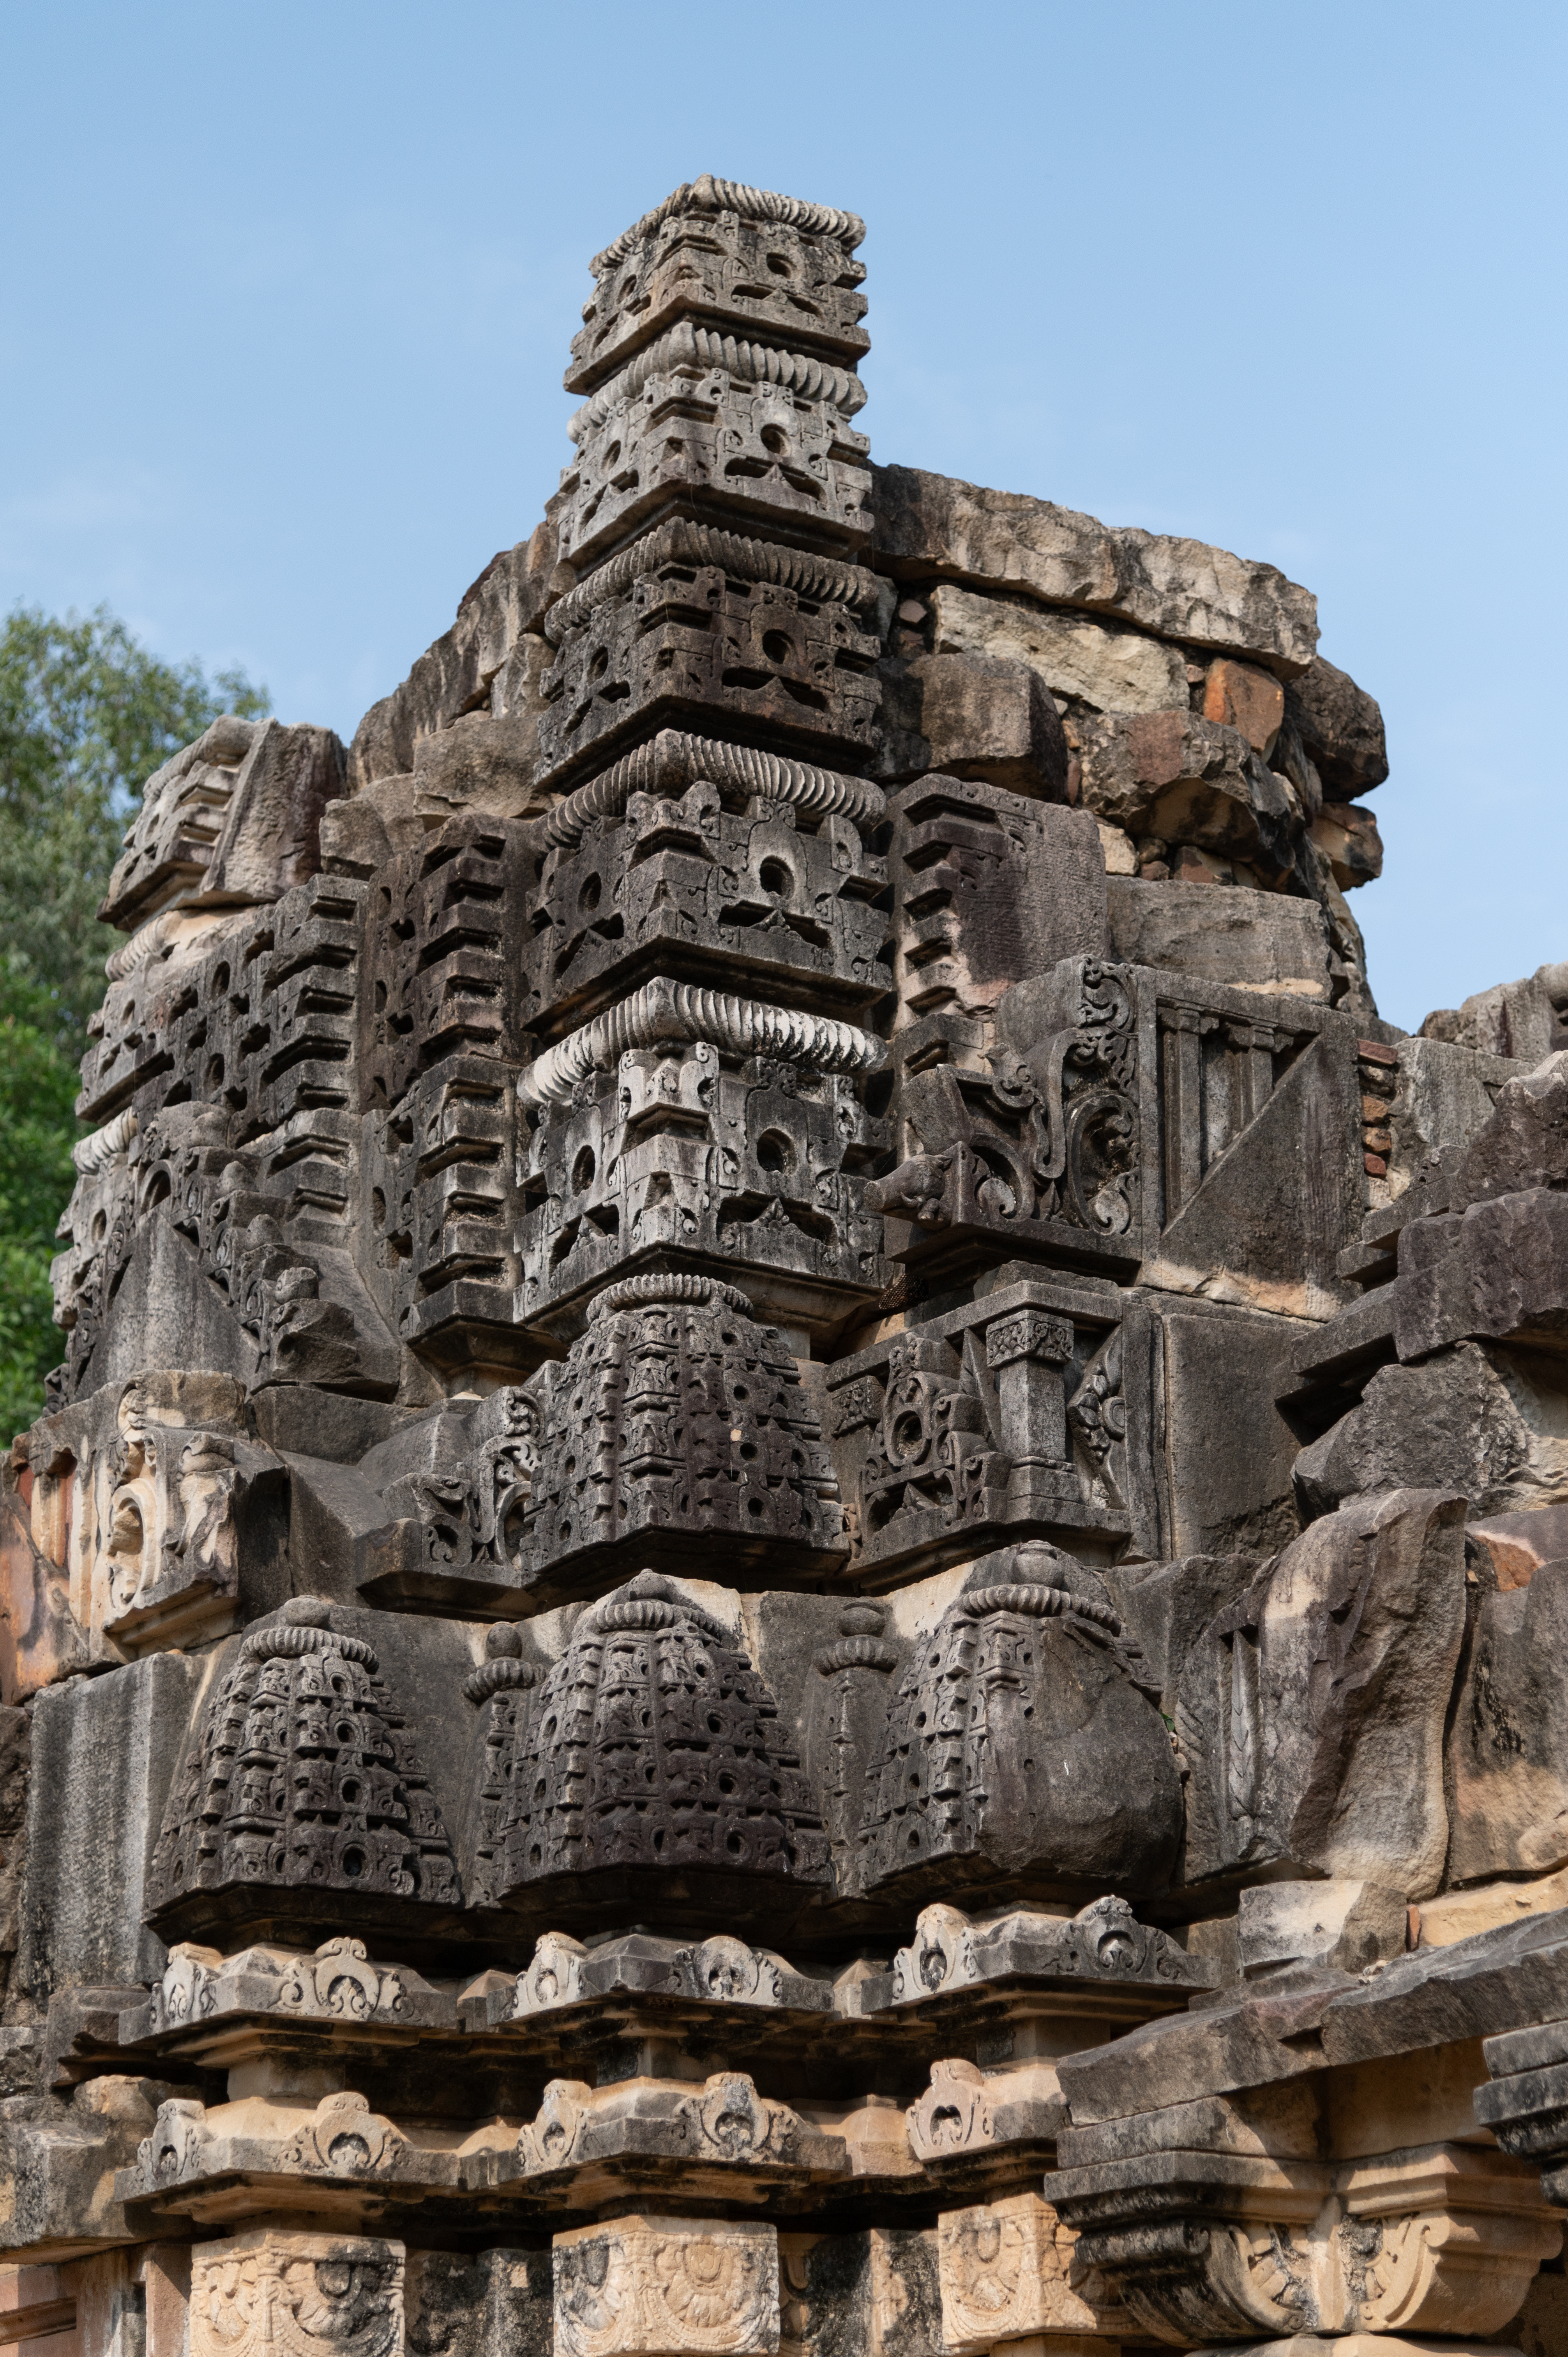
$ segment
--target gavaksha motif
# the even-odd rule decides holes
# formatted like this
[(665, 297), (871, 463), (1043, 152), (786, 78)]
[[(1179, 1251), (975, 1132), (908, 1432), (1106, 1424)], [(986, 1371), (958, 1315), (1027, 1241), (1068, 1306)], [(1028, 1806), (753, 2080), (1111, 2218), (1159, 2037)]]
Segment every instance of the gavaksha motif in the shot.
[(606, 246), (570, 356), (569, 462), (539, 524), (479, 571), (453, 623), (356, 730), (222, 718), (148, 780), (102, 912), (121, 931), (81, 1079), (82, 1135), (55, 1270), (61, 1364), (0, 1476), (1, 2339), (102, 2357), (1105, 2357), (1125, 2348), (1379, 2357), (1568, 2350), (1560, 2255), (1568, 2147), (1568, 963), (1480, 994), (1407, 1034), (1378, 1015), (1348, 894), (1378, 877), (1384, 728), (1374, 700), (1318, 654), (1316, 601), (1271, 565), (871, 457), (859, 219), (704, 175)]

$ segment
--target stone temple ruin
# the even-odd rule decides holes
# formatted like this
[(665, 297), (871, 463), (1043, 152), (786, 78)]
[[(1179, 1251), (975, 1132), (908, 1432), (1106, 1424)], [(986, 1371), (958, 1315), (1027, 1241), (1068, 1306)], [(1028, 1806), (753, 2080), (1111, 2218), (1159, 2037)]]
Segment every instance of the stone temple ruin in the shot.
[(123, 932), (82, 1082), (83, 1139), (56, 1275), (66, 1358), (5, 1477), (1, 2339), (64, 2357), (1083, 2357), (1118, 2348), (1568, 2349), (1568, 965), (1402, 1030), (1378, 1017), (1347, 896), (1380, 865), (1366, 794), (1387, 774), (1377, 705), (1316, 654), (1314, 599), (1267, 565), (906, 468), (876, 468), (858, 426), (865, 304), (853, 215), (703, 178), (600, 253), (568, 372), (575, 456), (539, 529), (486, 567), (446, 634), (344, 747), (324, 728), (222, 719), (150, 780), (104, 909)]

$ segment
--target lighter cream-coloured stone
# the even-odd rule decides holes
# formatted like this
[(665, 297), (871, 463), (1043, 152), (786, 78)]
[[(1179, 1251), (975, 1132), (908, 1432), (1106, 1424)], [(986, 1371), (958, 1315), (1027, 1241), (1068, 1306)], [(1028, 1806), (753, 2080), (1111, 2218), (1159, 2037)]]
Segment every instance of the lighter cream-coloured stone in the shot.
[(1039, 2334), (1115, 2334), (1127, 2327), (1125, 2312), (1095, 2276), (1071, 2281), (1076, 2234), (1041, 2197), (1026, 2191), (993, 2203), (943, 2213), (939, 2222), (939, 2272), (944, 2350), (955, 2352), (978, 2352)]
[(1449, 1893), (1424, 1904), (1419, 1911), (1419, 1946), (1443, 1947), (1521, 1917), (1568, 1908), (1568, 1867), (1533, 1881), (1497, 1883)]
[(193, 2248), (189, 2317), (189, 2357), (399, 2357), (404, 2344), (404, 2247), (401, 2243), (360, 2237), (306, 2234), (262, 2230)]
[(1187, 692), (1184, 661), (1176, 649), (1139, 632), (1115, 630), (1076, 614), (1048, 611), (982, 596), (944, 584), (932, 596), (937, 619), (936, 651), (1000, 657), (1026, 662), (1043, 677), (1055, 695), (1077, 697), (1103, 712), (1149, 713), (1187, 706)]
[(778, 2233), (772, 2225), (633, 2215), (558, 2234), (553, 2241), (555, 2345), (559, 2357), (775, 2357), (780, 2338)]

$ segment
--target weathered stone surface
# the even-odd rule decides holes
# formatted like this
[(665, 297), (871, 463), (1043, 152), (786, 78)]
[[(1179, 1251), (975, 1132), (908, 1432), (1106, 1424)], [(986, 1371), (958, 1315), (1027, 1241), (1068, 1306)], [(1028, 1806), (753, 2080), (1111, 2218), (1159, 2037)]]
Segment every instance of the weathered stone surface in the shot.
[(774, 1328), (757, 1325), (746, 1295), (700, 1277), (650, 1275), (600, 1294), (564, 1364), (546, 1364), (530, 1386), (535, 1440), (520, 1554), (529, 1578), (552, 1594), (575, 1592), (613, 1566), (651, 1562), (688, 1570), (708, 1557), (730, 1576), (774, 1560), (797, 1575), (841, 1569), (849, 1553), (833, 1468), (794, 1360)]
[(1532, 1188), (1568, 1189), (1568, 1050), (1557, 1049), (1530, 1074), (1503, 1082), (1490, 1117), (1473, 1137), (1453, 1177), (1448, 1209), (1462, 1214), (1470, 1205)]
[[(493, 707), (498, 683), (506, 683), (528, 636), (540, 632), (558, 558), (553, 523), (547, 518), (527, 540), (494, 556), (461, 600), (455, 624), (415, 662), (405, 682), (370, 710), (357, 730), (348, 759), (348, 790), (357, 796), (377, 780), (413, 774), (421, 740), (452, 728), (463, 715)], [(514, 710), (513, 698), (506, 695), (501, 709)]]
[(1513, 983), (1495, 985), (1465, 1000), (1459, 1009), (1438, 1010), (1426, 1017), (1420, 1029), (1423, 1037), (1464, 1047), (1481, 1053), (1517, 1059), (1531, 1069), (1568, 1044), (1568, 963), (1542, 965), (1534, 975)]
[(58, 1988), (130, 1983), (161, 1968), (162, 1946), (143, 1927), (159, 1826), (201, 1674), (198, 1662), (177, 1654), (156, 1656), (98, 1680), (72, 1679), (42, 1694), (34, 1705), (27, 1813), (29, 1865), (23, 1899), (16, 1977), (20, 1988), (41, 2007)]
[(1484, 1555), (1500, 1589), (1527, 1587), (1535, 1572), (1546, 1563), (1568, 1557), (1568, 1501), (1520, 1511), (1487, 1515), (1483, 1520), (1472, 1520), (1466, 1526), (1466, 1541)]
[(1288, 1859), (1323, 1874), (1373, 1882), (1413, 1899), (1438, 1888), (1451, 1835), (1442, 1769), (1444, 1726), (1465, 1629), (1464, 1500), (1437, 1491), (1403, 1490), (1354, 1505), (1313, 1524), (1193, 1645), (1178, 1680), (1177, 1732), (1188, 1761), (1187, 1872), (1192, 1878), (1251, 1860)]
[(343, 787), (345, 755), (338, 737), (323, 728), (281, 726), (276, 721), (250, 722), (224, 716), (151, 778), (100, 910), (101, 919), (127, 931), (175, 909), (272, 901), (310, 876), (317, 865), (320, 814)]
[(1344, 673), (1317, 655), (1286, 686), (1285, 711), (1328, 791), (1348, 799), (1374, 788), (1390, 775), (1382, 718), (1378, 703)]
[(1112, 954), (1125, 963), (1174, 969), (1245, 988), (1305, 996), (1329, 1003), (1334, 990), (1332, 959), (1322, 914), (1312, 901), (1246, 889), (1215, 892), (1211, 887), (1149, 884), (1119, 876), (1108, 887)]
[(1312, 840), (1329, 861), (1334, 882), (1342, 892), (1377, 879), (1382, 872), (1383, 847), (1374, 813), (1357, 805), (1326, 802), (1312, 823)]
[(1024, 495), (995, 491), (905, 467), (873, 468), (876, 563), (899, 579), (950, 579), (984, 589), (1018, 590), (1045, 603), (1102, 612), (1194, 646), (1254, 656), (1286, 679), (1304, 672), (1314, 658), (1316, 636), (1316, 601), (1270, 565), (1250, 563), (1196, 543), (1100, 524), (1090, 518)]
[(1066, 799), (1069, 775), (1068, 747), (1054, 700), (1036, 668), (1004, 654), (943, 652), (915, 658), (897, 679), (884, 678), (890, 722), (896, 711), (902, 734), (886, 726), (878, 775), (893, 778), (929, 770), (985, 780), (1015, 792), (1051, 802)]
[(933, 593), (937, 655), (986, 656), (1025, 663), (1038, 673), (1053, 695), (1078, 700), (1100, 712), (1159, 713), (1185, 700), (1185, 666), (1177, 650), (1136, 630), (1119, 630), (1086, 618), (990, 597), (944, 583)]
[(1209, 666), (1204, 681), (1203, 709), (1205, 719), (1238, 730), (1255, 752), (1267, 758), (1273, 752), (1284, 718), (1285, 693), (1277, 678), (1255, 666), (1223, 658)]
[(1335, 1878), (1306, 1882), (1273, 1882), (1240, 1892), (1238, 1954), (1247, 1979), (1266, 1982), (1293, 1968), (1330, 1968), (1352, 1974), (1406, 1952), (1409, 1909), (1402, 1893), (1365, 1880)]
[(1539, 1371), (1509, 1354), (1472, 1343), (1462, 1343), (1414, 1364), (1381, 1368), (1370, 1377), (1359, 1404), (1295, 1459), (1294, 1482), (1304, 1511), (1310, 1515), (1331, 1512), (1345, 1499), (1411, 1487), (1450, 1486), (1463, 1490), (1476, 1512), (1488, 1514), (1568, 1496), (1568, 1448), (1563, 1430), (1562, 1393), (1537, 1381)]
[(1544, 1564), (1526, 1587), (1490, 1592), (1482, 1600), (1457, 1700), (1448, 1750), (1455, 1798), (1449, 1877), (1459, 1884), (1509, 1872), (1541, 1874), (1568, 1863), (1568, 1727), (1556, 1668), (1568, 1598), (1568, 1563)]
[(1270, 769), (1240, 731), (1190, 713), (1185, 705), (1133, 717), (1079, 716), (1071, 723), (1071, 737), (1080, 767), (1080, 798), (1087, 808), (1137, 839), (1156, 838), (1167, 861), (1173, 845), (1193, 844), (1231, 863), (1240, 860), (1262, 883), (1283, 882), (1298, 866), (1305, 822), (1300, 802), (1288, 782)]

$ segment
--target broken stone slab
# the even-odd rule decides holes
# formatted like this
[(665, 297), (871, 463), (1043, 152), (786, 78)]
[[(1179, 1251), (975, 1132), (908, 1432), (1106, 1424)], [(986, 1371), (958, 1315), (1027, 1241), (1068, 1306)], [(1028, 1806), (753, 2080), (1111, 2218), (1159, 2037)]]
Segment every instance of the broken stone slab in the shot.
[(1277, 678), (1255, 665), (1223, 658), (1210, 664), (1204, 678), (1202, 709), (1205, 719), (1238, 731), (1254, 752), (1267, 759), (1273, 751), (1284, 718), (1284, 691)]
[(982, 780), (1020, 794), (1053, 802), (1067, 799), (1069, 756), (1063, 727), (1049, 691), (1036, 668), (1007, 656), (981, 653), (943, 652), (916, 657), (889, 680), (888, 695), (896, 701), (875, 774), (891, 779), (932, 770), (960, 778)]
[(1026, 606), (943, 583), (933, 593), (936, 655), (988, 656), (1026, 663), (1037, 673), (1054, 696), (1075, 699), (1102, 712), (1151, 713), (1165, 711), (1186, 699), (1186, 665), (1178, 651), (1139, 631), (1114, 629), (1085, 617)]
[(1568, 1558), (1568, 1501), (1514, 1512), (1487, 1515), (1466, 1525), (1466, 1540), (1485, 1555), (1500, 1589), (1527, 1587), (1536, 1572), (1547, 1563)]
[(1193, 714), (1185, 706), (1133, 716), (1074, 716), (1069, 735), (1080, 764), (1079, 797), (1084, 806), (1135, 838), (1155, 837), (1167, 845), (1194, 845), (1232, 861), (1240, 859), (1270, 879), (1289, 877), (1296, 866), (1305, 822), (1299, 800), (1290, 783), (1272, 770), (1237, 729)]
[(1464, 1500), (1448, 1491), (1408, 1489), (1362, 1501), (1311, 1525), (1208, 1631), (1188, 1654), (1177, 1688), (1176, 1729), (1188, 1766), (1186, 1871), (1189, 1880), (1237, 1866), (1286, 1859), (1329, 1877), (1367, 1880), (1415, 1899), (1439, 1887), (1450, 1835), (1444, 1777), (1444, 1731), (1465, 1627)]
[(1322, 1881), (1271, 1882), (1241, 1890), (1240, 1897), (1239, 1953), (1243, 1973), (1248, 1981), (1261, 1981), (1293, 1966), (1332, 1967), (1353, 1975), (1406, 1951), (1408, 1909), (1402, 1893), (1360, 1879), (1329, 1878)]
[(1335, 797), (1348, 801), (1384, 781), (1389, 774), (1383, 720), (1378, 703), (1343, 672), (1317, 654), (1285, 687), (1285, 712), (1326, 786)]
[[(1561, 1431), (1561, 1394), (1536, 1380), (1541, 1368), (1494, 1348), (1464, 1341), (1412, 1365), (1381, 1365), (1367, 1383), (1360, 1401), (1296, 1458), (1294, 1479), (1302, 1511), (1310, 1517), (1334, 1511), (1343, 1501), (1407, 1487), (1449, 1486), (1463, 1489), (1473, 1512), (1487, 1516), (1563, 1493), (1568, 1481), (1568, 1453)], [(1394, 1287), (1386, 1287), (1369, 1298), (1394, 1296), (1390, 1307), (1399, 1308)]]
[(1331, 952), (1323, 913), (1314, 901), (1244, 888), (1147, 882), (1119, 875), (1107, 880), (1112, 956), (1120, 962), (1173, 970), (1252, 992), (1304, 996), (1329, 1004), (1335, 993)]
[(1518, 1343), (1557, 1355), (1568, 1348), (1568, 1194), (1537, 1187), (1474, 1202), (1463, 1214), (1409, 1224), (1401, 1235), (1401, 1273), (1393, 1290), (1396, 1345), (1402, 1361), (1413, 1361), (1467, 1340)]
[(552, 596), (560, 592), (554, 525), (548, 516), (526, 541), (496, 554), (464, 596), (454, 624), (415, 662), (406, 680), (370, 709), (359, 726), (348, 755), (348, 791), (356, 795), (379, 779), (413, 774), (420, 738), (450, 727), (459, 717), (489, 704), (494, 682), (506, 671), (524, 635), (539, 633)]
[(1025, 495), (998, 491), (913, 468), (873, 467), (875, 564), (898, 580), (944, 579), (983, 589), (1019, 591), (1046, 603), (1102, 612), (1192, 646), (1254, 657), (1283, 679), (1304, 673), (1314, 658), (1317, 633), (1316, 600), (1270, 565), (1250, 562), (1189, 540), (1102, 525), (1094, 519)]
[(125, 2214), (123, 2182), (168, 2092), (165, 2083), (138, 2076), (113, 2074), (93, 2078), (76, 2089), (69, 2103), (50, 2097), (18, 2097), (0, 2105), (0, 2171), (13, 2196), (0, 2221), (0, 2255), (7, 2261), (24, 2256), (31, 2265), (52, 2264), (136, 2238)]
[(1449, 1210), (1463, 1213), (1470, 1205), (1533, 1188), (1568, 1189), (1568, 1048), (1552, 1051), (1532, 1071), (1506, 1081), (1497, 1093), (1492, 1114), (1471, 1139), (1453, 1177)]
[(128, 932), (173, 909), (274, 901), (317, 872), (321, 813), (344, 790), (345, 751), (333, 731), (307, 726), (285, 726), (274, 720), (252, 723), (228, 716), (219, 720), (149, 779), (99, 912), (101, 920)]
[(1321, 2026), (1322, 2059), (1337, 2065), (1493, 2036), (1539, 2022), (1568, 2018), (1568, 1911), (1556, 1911), (1487, 1930), (1449, 1946), (1419, 1949), (1394, 1960), (1372, 1978), (1346, 1989), (1324, 2008)]
[(1494, 1055), (1517, 1059), (1531, 1069), (1568, 1042), (1568, 962), (1541, 965), (1531, 977), (1492, 986), (1466, 999), (1458, 1009), (1440, 1009), (1427, 1015), (1419, 1029), (1422, 1037)]
[(1378, 878), (1382, 872), (1383, 846), (1374, 813), (1357, 805), (1328, 802), (1312, 822), (1312, 840), (1328, 861), (1335, 884), (1342, 893)]

